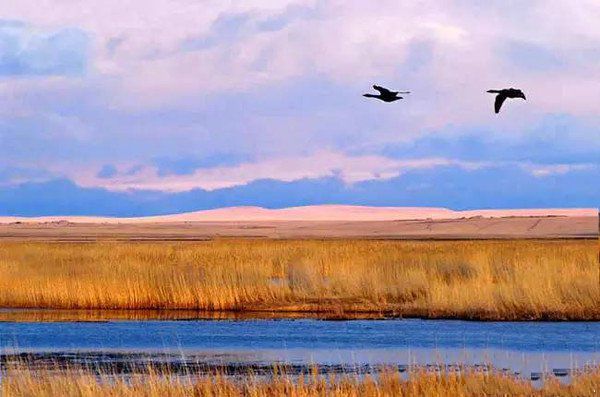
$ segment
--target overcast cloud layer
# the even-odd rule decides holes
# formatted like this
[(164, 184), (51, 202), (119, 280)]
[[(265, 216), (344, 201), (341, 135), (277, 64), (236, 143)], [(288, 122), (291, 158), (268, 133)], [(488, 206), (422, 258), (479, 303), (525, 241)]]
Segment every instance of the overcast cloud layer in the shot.
[[(25, 0), (0, 3), (0, 215), (74, 213), (125, 215), (174, 212), (237, 204), (280, 206), (339, 202), (382, 205), (437, 205), (455, 208), (557, 206), (598, 206), (600, 194), (600, 146), (600, 3), (596, 1), (355, 1), (227, 1)], [(374, 82), (402, 90), (410, 89), (413, 93), (400, 103), (386, 104), (361, 97)], [(499, 116), (492, 112), (493, 97), (484, 90), (511, 86), (523, 88), (528, 101), (508, 101)], [(365, 185), (380, 196), (364, 193)]]

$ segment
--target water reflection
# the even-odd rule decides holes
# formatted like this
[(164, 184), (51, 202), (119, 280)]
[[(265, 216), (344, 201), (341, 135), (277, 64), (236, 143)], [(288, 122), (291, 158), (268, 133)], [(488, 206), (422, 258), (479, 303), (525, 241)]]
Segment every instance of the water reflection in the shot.
[(377, 313), (349, 313), (311, 312), (252, 311), (209, 311), (187, 310), (66, 310), (44, 309), (0, 309), (0, 322), (95, 322), (118, 321), (138, 321), (167, 320), (178, 321), (189, 320), (246, 320), (269, 319), (305, 319), (338, 320), (381, 319), (394, 318), (389, 315)]
[[(313, 319), (282, 319), (280, 313), (258, 313), (259, 320), (246, 313), (212, 313), (189, 311), (89, 311), (5, 310), (0, 312), (0, 360), (3, 365), (24, 361), (33, 365), (53, 363), (72, 365), (80, 363), (113, 366), (119, 371), (157, 363), (183, 367), (197, 371), (224, 368), (234, 371), (267, 371), (275, 363), (281, 363), (300, 372), (315, 364), (325, 371), (366, 371), (382, 365), (408, 369), (444, 370), (466, 366), (472, 368), (490, 368), (535, 378), (544, 374), (566, 378), (573, 372), (595, 367), (600, 363), (600, 322), (579, 323), (523, 322), (518, 323), (403, 319), (338, 321), (317, 321)], [(277, 320), (267, 318), (272, 314)]]

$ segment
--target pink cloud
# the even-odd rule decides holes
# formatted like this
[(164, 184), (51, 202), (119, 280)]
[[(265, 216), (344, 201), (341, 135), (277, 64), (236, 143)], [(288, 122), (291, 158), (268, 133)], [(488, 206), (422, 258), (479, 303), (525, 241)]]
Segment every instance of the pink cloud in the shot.
[(440, 158), (430, 158), (403, 160), (394, 159), (381, 156), (350, 156), (334, 152), (322, 151), (306, 156), (295, 156), (274, 158), (232, 166), (201, 168), (188, 175), (176, 175), (160, 176), (157, 169), (152, 166), (140, 167), (136, 173), (126, 173), (131, 165), (120, 165), (118, 174), (109, 178), (98, 178), (98, 169), (94, 168), (82, 173), (70, 175), (79, 185), (86, 187), (100, 187), (112, 190), (144, 189), (170, 191), (186, 191), (198, 188), (212, 190), (245, 184), (262, 179), (272, 179), (289, 182), (307, 178), (314, 179), (328, 177), (337, 177), (349, 184), (370, 180), (383, 180), (396, 177), (409, 170), (424, 169), (447, 166), (457, 166), (470, 170), (484, 166), (483, 164)]
[[(94, 39), (93, 64), (97, 73), (119, 82), (113, 99), (118, 106), (133, 107), (160, 106), (179, 98), (225, 90), (242, 90), (271, 85), (290, 79), (313, 75), (325, 76), (342, 84), (352, 84), (394, 74), (405, 60), (414, 40), (433, 42), (432, 66), (421, 76), (423, 82), (412, 81), (416, 86), (431, 81), (436, 91), (427, 93), (426, 113), (446, 121), (482, 121), (476, 116), (490, 109), (481, 98), (482, 88), (517, 83), (533, 93), (530, 105), (541, 112), (564, 111), (587, 114), (596, 112), (594, 105), (600, 101), (600, 91), (596, 77), (600, 71), (600, 62), (592, 50), (600, 45), (600, 31), (596, 27), (600, 12), (600, 4), (596, 1), (521, 3), (516, 7), (508, 3), (481, 4), (477, 3), (425, 1), (416, 3), (391, 1), (350, 3), (331, 0), (322, 2), (293, 0), (279, 1), (212, 2), (150, 0), (143, 3), (111, 0), (99, 1), (86, 0), (75, 7), (70, 2), (3, 2), (0, 6), (0, 17), (22, 20), (42, 26), (77, 26), (89, 31)], [(565, 70), (539, 73), (507, 67), (497, 49), (506, 40), (529, 42), (553, 52), (565, 62)], [(193, 51), (182, 51), (182, 43), (191, 38), (208, 37), (217, 20), (236, 15), (247, 15), (250, 28), (234, 39)], [(283, 15), (292, 4), (314, 9), (311, 18), (289, 18), (279, 30), (267, 31), (259, 29), (260, 22)], [(107, 44), (116, 38), (120, 40), (119, 48), (111, 50)], [(255, 66), (262, 59), (261, 69)]]

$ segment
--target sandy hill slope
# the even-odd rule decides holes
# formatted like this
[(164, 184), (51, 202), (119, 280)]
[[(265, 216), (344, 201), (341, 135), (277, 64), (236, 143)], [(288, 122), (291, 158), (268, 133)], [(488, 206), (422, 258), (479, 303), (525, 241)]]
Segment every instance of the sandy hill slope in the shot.
[(169, 215), (129, 218), (82, 216), (13, 217), (0, 217), (0, 223), (13, 223), (17, 222), (28, 223), (62, 222), (77, 223), (158, 223), (181, 222), (229, 222), (276, 221), (375, 221), (443, 219), (454, 219), (479, 217), (490, 218), (517, 217), (549, 217), (553, 216), (570, 217), (598, 216), (598, 210), (593, 208), (565, 209), (515, 209), (454, 211), (444, 208), (412, 207), (380, 207), (337, 205), (318, 205), (277, 209), (268, 209), (260, 207), (233, 207), (216, 209)]

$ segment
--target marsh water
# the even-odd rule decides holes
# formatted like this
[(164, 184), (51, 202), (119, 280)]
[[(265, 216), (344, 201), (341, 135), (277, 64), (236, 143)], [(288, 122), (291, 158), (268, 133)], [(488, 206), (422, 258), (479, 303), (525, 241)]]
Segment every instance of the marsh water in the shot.
[(476, 366), (488, 365), (527, 376), (545, 373), (565, 374), (571, 370), (597, 366), (600, 362), (600, 322), (487, 322), (407, 319), (329, 321), (316, 319), (197, 318), (171, 319), (109, 319), (89, 321), (75, 321), (61, 317), (54, 321), (45, 316), (41, 322), (25, 315), (26, 321), (15, 319), (0, 321), (0, 354), (4, 363), (15, 357), (27, 357), (53, 361), (72, 360), (93, 362), (152, 361), (228, 367), (266, 367), (275, 362), (298, 367), (317, 365), (333, 368), (360, 368), (391, 364), (400, 367), (462, 364)]

